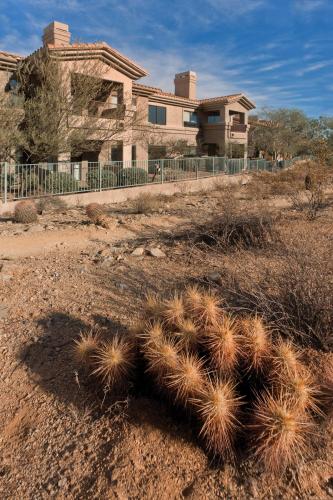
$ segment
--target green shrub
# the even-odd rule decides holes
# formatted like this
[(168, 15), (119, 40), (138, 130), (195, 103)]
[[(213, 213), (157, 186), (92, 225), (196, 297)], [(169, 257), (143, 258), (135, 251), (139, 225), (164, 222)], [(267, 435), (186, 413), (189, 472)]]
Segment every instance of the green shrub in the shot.
[(24, 172), (24, 170), (20, 176), (20, 192), (21, 192), (25, 195), (30, 195), (32, 196), (38, 193), (39, 185), (39, 176), (34, 173), (28, 172)]
[(45, 180), (45, 191), (52, 193), (62, 193), (79, 191), (80, 189), (79, 182), (74, 179), (72, 175), (64, 172), (51, 172)]
[(141, 168), (133, 167), (129, 168), (125, 168), (118, 173), (117, 180), (117, 186), (126, 186), (139, 185), (148, 183), (148, 175), (147, 171)]
[(100, 186), (99, 169), (93, 168), (88, 171), (87, 177), (87, 181), (89, 189), (110, 188), (117, 186), (117, 175), (113, 171), (107, 168), (103, 168), (101, 171), (101, 184)]

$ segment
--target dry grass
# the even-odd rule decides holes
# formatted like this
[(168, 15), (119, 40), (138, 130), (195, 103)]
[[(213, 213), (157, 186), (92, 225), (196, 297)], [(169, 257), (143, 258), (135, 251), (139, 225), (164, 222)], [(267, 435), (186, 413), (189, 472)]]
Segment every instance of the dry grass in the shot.
[(164, 203), (166, 197), (162, 195), (154, 195), (147, 193), (140, 193), (138, 197), (133, 200), (133, 208), (135, 213), (140, 214), (148, 214), (156, 212), (163, 207)]
[[(291, 339), (305, 344), (328, 348), (333, 348), (331, 333), (333, 329), (333, 264), (330, 231), (325, 233), (309, 232), (302, 229), (293, 236), (285, 235), (268, 258), (258, 260), (258, 256), (240, 252), (237, 256), (238, 265), (233, 261), (233, 267), (222, 270), (223, 289), (222, 296), (228, 306), (241, 311), (245, 310), (256, 311), (260, 314), (280, 332)], [(246, 264), (246, 274), (242, 271)]]

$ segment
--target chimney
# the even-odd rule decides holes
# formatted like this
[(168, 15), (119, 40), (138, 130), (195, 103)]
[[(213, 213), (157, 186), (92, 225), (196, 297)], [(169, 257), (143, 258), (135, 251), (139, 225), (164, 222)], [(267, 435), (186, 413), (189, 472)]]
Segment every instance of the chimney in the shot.
[(70, 34), (68, 25), (57, 21), (54, 21), (48, 25), (44, 30), (42, 40), (45, 47), (50, 44), (56, 47), (66, 46), (70, 45)]
[(191, 99), (196, 99), (196, 85), (197, 77), (195, 72), (189, 71), (184, 72), (176, 74), (174, 79), (175, 87), (175, 95), (182, 97), (185, 97)]

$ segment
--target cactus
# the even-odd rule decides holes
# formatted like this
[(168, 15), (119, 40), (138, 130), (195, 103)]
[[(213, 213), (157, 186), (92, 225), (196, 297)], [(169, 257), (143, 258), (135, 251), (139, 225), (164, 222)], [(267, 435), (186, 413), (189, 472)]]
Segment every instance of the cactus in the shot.
[(259, 316), (238, 317), (223, 310), (218, 297), (212, 293), (195, 287), (188, 287), (183, 294), (178, 292), (165, 299), (149, 293), (143, 304), (142, 318), (132, 331), (132, 337), (122, 338), (117, 336), (110, 342), (100, 345), (98, 339), (92, 335), (81, 336), (75, 346), (75, 358), (91, 368), (92, 373), (108, 388), (115, 389), (127, 382), (135, 366), (133, 354), (136, 348), (142, 357), (140, 364), (152, 379), (162, 395), (178, 407), (182, 407), (201, 424), (200, 434), (210, 452), (220, 458), (234, 459), (236, 451), (235, 444), (241, 436), (255, 459), (262, 463), (269, 472), (278, 473), (287, 466), (298, 463), (306, 456), (314, 426), (313, 416), (323, 418), (325, 410), (329, 416), (332, 411), (333, 389), (332, 381), (333, 365), (326, 363), (320, 390), (303, 360), (303, 352), (295, 348), (291, 342), (272, 338), (269, 329)]
[(94, 223), (96, 223), (101, 216), (105, 215), (105, 211), (102, 205), (97, 203), (91, 203), (86, 206), (86, 214), (90, 220)]
[(25, 200), (27, 201), (22, 201), (18, 203), (15, 207), (14, 214), (14, 220), (19, 223), (31, 223), (36, 222), (38, 218), (37, 211), (35, 204), (31, 201)]
[(92, 203), (86, 206), (86, 214), (91, 221), (96, 225), (100, 226), (106, 229), (108, 229), (111, 227), (111, 223), (110, 219), (105, 213), (104, 207), (100, 204), (96, 203)]
[(289, 465), (296, 463), (301, 460), (306, 456), (308, 449), (308, 440), (313, 430), (313, 423), (307, 413), (297, 411), (292, 400), (282, 392), (276, 397), (268, 393), (266, 393), (260, 396), (254, 407), (254, 421), (251, 428), (254, 433), (255, 437), (253, 448), (254, 456), (262, 462), (268, 471), (277, 473), (282, 471)]

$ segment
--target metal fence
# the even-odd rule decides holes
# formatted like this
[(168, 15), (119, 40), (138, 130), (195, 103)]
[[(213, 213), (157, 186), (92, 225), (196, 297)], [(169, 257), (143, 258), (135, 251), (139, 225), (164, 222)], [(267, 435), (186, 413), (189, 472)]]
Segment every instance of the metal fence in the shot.
[(244, 159), (229, 159), (222, 157), (204, 157), (202, 158), (188, 158), (110, 162), (70, 162), (27, 164), (18, 164), (0, 163), (0, 199), (5, 203), (12, 200), (57, 195), (106, 190), (143, 185), (154, 183), (165, 183), (197, 179), (224, 174), (229, 175), (239, 174), (243, 171), (256, 171), (263, 170), (270, 171), (287, 166), (287, 162), (271, 162), (261, 159), (256, 160)]

